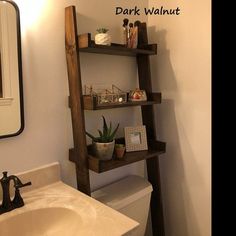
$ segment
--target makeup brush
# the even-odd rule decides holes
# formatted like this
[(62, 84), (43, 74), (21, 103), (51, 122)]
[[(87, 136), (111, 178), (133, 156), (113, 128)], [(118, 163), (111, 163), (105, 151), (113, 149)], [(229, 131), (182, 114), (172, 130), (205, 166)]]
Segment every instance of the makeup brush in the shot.
[(132, 31), (132, 37), (130, 45), (131, 48), (137, 48), (138, 42), (138, 28), (141, 23), (140, 21), (135, 21), (134, 23), (134, 27)]
[(129, 23), (128, 37), (128, 47), (131, 47), (131, 43), (132, 39), (133, 35), (132, 37), (133, 33), (133, 23)]
[(123, 43), (126, 47), (128, 44), (128, 23), (129, 21), (126, 17), (123, 21)]

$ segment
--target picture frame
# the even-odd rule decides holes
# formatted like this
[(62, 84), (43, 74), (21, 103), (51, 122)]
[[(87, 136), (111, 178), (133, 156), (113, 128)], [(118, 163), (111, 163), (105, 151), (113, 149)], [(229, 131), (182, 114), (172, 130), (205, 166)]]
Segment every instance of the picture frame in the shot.
[(134, 126), (132, 127), (126, 127), (124, 128), (125, 138), (126, 152), (140, 151), (144, 150), (148, 150), (147, 139), (146, 130), (146, 126)]

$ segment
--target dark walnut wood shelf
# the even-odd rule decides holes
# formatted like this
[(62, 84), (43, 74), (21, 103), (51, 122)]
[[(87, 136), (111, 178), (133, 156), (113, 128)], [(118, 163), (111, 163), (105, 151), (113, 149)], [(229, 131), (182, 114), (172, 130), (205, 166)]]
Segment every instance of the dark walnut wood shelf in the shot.
[(157, 44), (139, 45), (137, 49), (128, 48), (123, 45), (119, 44), (113, 43), (109, 46), (105, 45), (98, 45), (92, 40), (91, 39), (91, 35), (90, 33), (86, 33), (78, 36), (79, 51), (82, 52), (94, 53), (101, 54), (117, 55), (124, 56), (131, 56), (135, 57), (140, 54), (145, 55), (156, 55), (157, 53)]
[[(166, 147), (165, 143), (158, 141), (151, 142), (150, 140), (156, 140), (154, 107), (153, 104), (160, 103), (153, 99), (148, 97), (147, 102), (123, 104), (100, 107), (99, 109), (134, 106), (137, 105), (141, 107), (142, 124), (146, 126), (146, 131), (148, 142), (148, 150), (144, 151), (130, 152), (126, 153), (123, 160), (117, 160), (114, 158), (109, 161), (100, 161), (91, 154), (91, 145), (87, 146), (86, 141), (84, 109), (85, 109), (81, 74), (80, 53), (95, 53), (98, 55), (107, 54), (116, 56), (128, 56), (136, 59), (137, 65), (139, 88), (146, 91), (147, 94), (153, 94), (150, 61), (150, 55), (157, 55), (157, 44), (148, 44), (148, 37), (147, 26), (145, 22), (141, 22), (138, 27), (138, 49), (133, 49), (127, 48), (123, 45), (114, 43), (109, 46), (96, 45), (89, 33), (78, 36), (77, 29), (78, 23), (76, 19), (76, 10), (75, 6), (69, 6), (65, 8), (65, 44), (68, 75), (68, 82), (70, 94), (69, 101), (69, 105), (71, 109), (71, 113), (73, 133), (74, 148), (69, 150), (69, 160), (75, 163), (76, 171), (77, 187), (79, 191), (91, 196), (90, 170), (100, 173), (131, 164), (145, 159), (147, 170), (148, 181), (152, 184), (153, 188), (150, 204), (151, 213), (152, 229), (153, 235), (165, 236), (163, 209), (162, 202), (161, 183), (159, 159), (158, 156), (163, 153), (165, 153)], [(88, 109), (96, 110), (99, 106), (94, 106), (94, 101), (92, 98)], [(106, 56), (102, 56), (99, 60), (104, 60)], [(103, 65), (106, 66), (106, 60)], [(119, 143), (120, 139), (115, 141)]]
[[(92, 145), (88, 145), (88, 153), (89, 169), (95, 172), (100, 173), (108, 171), (117, 168), (134, 163), (139, 161), (157, 157), (162, 154), (166, 152), (166, 144), (165, 142), (157, 141), (149, 141), (148, 146), (148, 150), (143, 151), (127, 152), (125, 154), (124, 158), (120, 160), (116, 159), (114, 155), (113, 160), (103, 161), (102, 161), (92, 155)], [(74, 149), (70, 149), (70, 160), (74, 162), (77, 158), (75, 155), (75, 153)], [(124, 143), (124, 139), (120, 139), (119, 143)]]
[(95, 96), (85, 95), (83, 95), (83, 101), (84, 109), (87, 110), (95, 110), (108, 109), (125, 107), (136, 106), (144, 106), (149, 105), (160, 104), (162, 99), (161, 93), (150, 93), (152, 94), (147, 94), (148, 101), (140, 101), (130, 102), (115, 104), (106, 104), (98, 105)]

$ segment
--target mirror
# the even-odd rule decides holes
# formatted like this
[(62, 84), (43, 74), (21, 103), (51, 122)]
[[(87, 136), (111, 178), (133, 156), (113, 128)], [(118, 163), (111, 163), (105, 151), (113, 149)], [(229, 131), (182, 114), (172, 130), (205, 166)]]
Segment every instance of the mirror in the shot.
[(23, 97), (22, 73), (21, 50), (20, 20), (18, 6), (12, 1), (4, 0), (6, 1), (0, 0), (0, 138), (5, 138), (18, 135), (23, 131), (24, 127)]

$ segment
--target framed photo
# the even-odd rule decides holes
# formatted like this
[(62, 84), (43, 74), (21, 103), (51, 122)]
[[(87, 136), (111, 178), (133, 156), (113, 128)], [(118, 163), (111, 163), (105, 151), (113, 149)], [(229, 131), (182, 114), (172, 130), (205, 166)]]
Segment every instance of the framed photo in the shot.
[(144, 126), (138, 126), (134, 127), (126, 127), (124, 128), (125, 136), (126, 151), (129, 152), (136, 151), (147, 150), (148, 149), (146, 131), (146, 127)]

